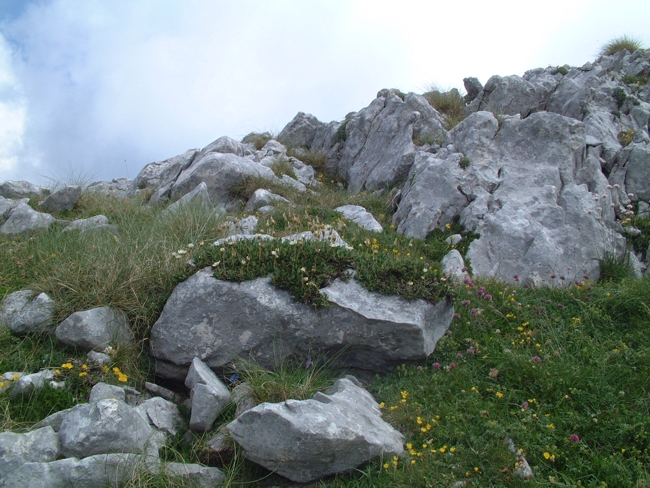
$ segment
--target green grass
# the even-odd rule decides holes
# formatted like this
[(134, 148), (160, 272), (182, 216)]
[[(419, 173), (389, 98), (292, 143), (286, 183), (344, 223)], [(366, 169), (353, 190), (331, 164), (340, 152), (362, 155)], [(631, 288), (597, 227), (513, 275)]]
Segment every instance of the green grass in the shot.
[(622, 50), (626, 50), (632, 52), (643, 48), (643, 43), (640, 39), (626, 35), (613, 39), (605, 44), (601, 49), (599, 54), (602, 56), (607, 56), (612, 55)]
[[(447, 487), (465, 479), (473, 486), (647, 486), (650, 481), (650, 340), (648, 336), (650, 279), (632, 281), (615, 269), (598, 284), (587, 278), (566, 288), (521, 288), (484, 280), (455, 285), (441, 280), (438, 261), (451, 249), (443, 240), (456, 232), (465, 234), (456, 248), (464, 255), (475, 234), (464, 232), (457, 222), (431, 232), (423, 242), (397, 235), (387, 208), (392, 193), (350, 195), (325, 181), (315, 194), (273, 187), (294, 203), (259, 217), (258, 231), (278, 237), (327, 226), (337, 231), (353, 250), (316, 243), (247, 242), (218, 248), (208, 244), (226, 235), (226, 222), (202, 208), (189, 206), (177, 215), (163, 216), (159, 208), (142, 206), (140, 201), (85, 196), (68, 218), (81, 218), (102, 213), (121, 227), (119, 233), (63, 233), (61, 227), (20, 237), (0, 237), (0, 287), (3, 295), (27, 287), (48, 293), (57, 303), (56, 321), (80, 309), (108, 305), (127, 311), (139, 341), (145, 339), (175, 285), (202, 267), (214, 264), (215, 276), (239, 281), (267, 274), (297, 299), (316, 305), (323, 304), (317, 289), (352, 268), (367, 289), (434, 301), (454, 296), (458, 315), (428, 360), (399, 366), (394, 372), (375, 377), (368, 388), (383, 406), (384, 418), (403, 433), (410, 446), (403, 458), (374, 460), (352, 472), (314, 483), (323, 487)], [(142, 387), (143, 380), (153, 380), (146, 344), (111, 351), (112, 363), (106, 370), (85, 363), (85, 352), (64, 349), (48, 336), (16, 337), (0, 328), (0, 371), (34, 372), (46, 367), (58, 370), (56, 379), (67, 379), (69, 388), (62, 390), (45, 389), (25, 401), (11, 402), (7, 391), (0, 395), (0, 423), (3, 430), (25, 428), (52, 412), (85, 401), (92, 386), (99, 381)], [(252, 365), (238, 370), (241, 378), (252, 385), (258, 401), (311, 397), (315, 391), (324, 389), (340, 375), (328, 369), (326, 358), (313, 358), (313, 367), (285, 362), (271, 371)], [(227, 486), (259, 486), (263, 480), (280, 484), (282, 479), (245, 460), (237, 448), (225, 463), (209, 457), (204, 444), (218, 427), (234, 419), (232, 405), (219, 417), (213, 431), (189, 441), (177, 435), (161, 453), (163, 460), (217, 464), (228, 476)], [(364, 205), (384, 227), (385, 232), (375, 235), (344, 219), (332, 209), (345, 204)], [(505, 438), (511, 438), (533, 468), (536, 477), (526, 482), (515, 475), (517, 457), (506, 447)], [(177, 478), (139, 472), (128, 486), (184, 486)], [(646, 249), (650, 230), (646, 219), (631, 217), (631, 223), (643, 232), (630, 245)], [(195, 259), (196, 269), (186, 265), (189, 258)], [(251, 181), (248, 190), (262, 183)]]

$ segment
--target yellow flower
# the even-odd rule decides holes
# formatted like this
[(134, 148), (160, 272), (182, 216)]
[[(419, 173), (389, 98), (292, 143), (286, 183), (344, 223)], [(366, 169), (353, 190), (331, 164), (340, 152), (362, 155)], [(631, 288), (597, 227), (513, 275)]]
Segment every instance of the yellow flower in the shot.
[(383, 468), (387, 470), (387, 468), (388, 470), (390, 466), (389, 463), (385, 463), (383, 466)]
[(501, 392), (496, 392), (496, 394), (495, 394), (499, 399), (503, 398), (504, 394)]
[(411, 461), (411, 465), (415, 465), (416, 464), (416, 460), (414, 459), (412, 460)]
[(451, 225), (452, 224), (448, 223), (444, 226), (448, 229), (451, 229)]
[(87, 375), (87, 372), (83, 371), (85, 372), (80, 372), (78, 376), (81, 377), (83, 377)]
[(412, 450), (412, 443), (407, 443), (406, 446), (408, 450)]
[(547, 428), (552, 429), (556, 428), (555, 427), (553, 423), (552, 423), (548, 425), (547, 424)]
[(385, 407), (385, 403), (383, 402), (382, 402), (379, 404), (379, 408), (382, 409), (386, 408)]
[(119, 374), (117, 378), (119, 382), (127, 382), (128, 380), (128, 379), (127, 375), (123, 374)]
[(550, 453), (546, 452), (544, 452), (543, 455), (545, 459), (549, 459), (550, 457)]
[(58, 369), (57, 369), (53, 372), (57, 375), (60, 375), (61, 373), (62, 372)]
[(84, 370), (87, 370), (88, 368), (89, 367), (85, 364), (84, 364), (80, 367)]
[(13, 378), (14, 381), (16, 381), (20, 379), (20, 375), (14, 375)]
[(73, 367), (73, 365), (72, 364), (68, 362), (69, 363), (65, 363), (61, 365), (62, 368), (67, 369), (72, 369)]
[(417, 417), (417, 419), (416, 420), (418, 424), (422, 424), (423, 422), (421, 418), (422, 417)]

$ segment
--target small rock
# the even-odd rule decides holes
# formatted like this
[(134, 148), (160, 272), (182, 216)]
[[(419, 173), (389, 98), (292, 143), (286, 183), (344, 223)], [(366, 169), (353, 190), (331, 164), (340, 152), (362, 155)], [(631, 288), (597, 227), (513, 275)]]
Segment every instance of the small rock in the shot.
[(25, 335), (29, 333), (40, 333), (49, 329), (53, 324), (54, 302), (44, 293), (39, 294), (34, 297), (35, 292), (28, 290), (22, 290), (10, 294), (5, 297), (0, 310), (0, 322), (4, 322), (15, 335)]
[(102, 307), (73, 313), (57, 327), (55, 333), (58, 340), (68, 346), (99, 351), (103, 350), (111, 344), (123, 344), (133, 341), (133, 336), (128, 319), (124, 313), (109, 307)]
[(52, 193), (42, 202), (40, 202), (41, 207), (48, 212), (54, 213), (73, 209), (82, 193), (82, 187), (77, 185), (78, 186), (66, 186)]

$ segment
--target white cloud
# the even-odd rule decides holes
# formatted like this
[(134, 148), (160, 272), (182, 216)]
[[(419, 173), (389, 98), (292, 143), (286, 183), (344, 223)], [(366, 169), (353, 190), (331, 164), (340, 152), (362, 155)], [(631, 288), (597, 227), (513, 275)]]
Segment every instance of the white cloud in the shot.
[(1, 73), (14, 74), (6, 82), (0, 74), (0, 86), (18, 86), (22, 95), (11, 98), (0, 88), (0, 101), (5, 110), (0, 134), (11, 142), (0, 156), (0, 181), (12, 176), (38, 181), (38, 174), (58, 174), (62, 168), (77, 168), (103, 179), (136, 175), (146, 163), (174, 156), (191, 147), (202, 147), (223, 134), (238, 138), (253, 130), (279, 130), (299, 111), (312, 113), (322, 120), (342, 119), (348, 112), (365, 107), (382, 87), (420, 91), (429, 83), (462, 88), (462, 77), (477, 76), (484, 84), (491, 75), (522, 74), (525, 70), (551, 64), (581, 64), (594, 58), (599, 45), (618, 34), (644, 32), (640, 21), (650, 8), (641, 2), (628, 2), (638, 14), (632, 16), (622, 0), (614, 13), (603, 0), (548, 0), (542, 4), (510, 1), (447, 3), (425, 1), (353, 0), (241, 0), (234, 2), (207, 0), (116, 0), (53, 0), (31, 4), (21, 16), (0, 28), (11, 44), (0, 45)]

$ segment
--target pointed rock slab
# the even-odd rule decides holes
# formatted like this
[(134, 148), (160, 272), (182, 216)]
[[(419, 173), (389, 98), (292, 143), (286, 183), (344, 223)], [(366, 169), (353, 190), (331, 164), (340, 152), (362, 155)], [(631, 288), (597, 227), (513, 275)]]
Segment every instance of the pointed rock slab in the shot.
[(8, 180), (0, 184), (0, 196), (12, 199), (18, 199), (34, 197), (42, 197), (50, 194), (50, 190), (35, 185), (29, 182), (23, 180), (17, 181)]
[(191, 430), (203, 432), (210, 429), (221, 411), (230, 403), (231, 396), (227, 387), (222, 383), (211, 369), (202, 361), (198, 357), (193, 358), (191, 366), (185, 381), (185, 385), (191, 389), (190, 395), (191, 405), (191, 416), (189, 425)]
[(172, 476), (181, 478), (190, 482), (194, 488), (213, 488), (221, 485), (225, 480), (225, 475), (216, 467), (203, 466), (196, 464), (190, 464), (173, 462), (165, 464), (164, 469), (167, 474)]
[(183, 421), (177, 406), (173, 403), (160, 397), (152, 397), (134, 408), (154, 427), (171, 435), (176, 435), (180, 426), (182, 425)]
[(22, 290), (10, 294), (6, 296), (0, 309), (0, 321), (7, 325), (13, 334), (19, 335), (23, 335), (31, 333), (39, 333), (48, 330), (53, 325), (54, 303), (45, 293), (38, 294), (34, 298), (35, 292), (28, 290)]
[(61, 449), (58, 437), (55, 431), (50, 427), (44, 427), (24, 434), (9, 432), (4, 432), (0, 433), (0, 486), (3, 478), (27, 462), (47, 462), (54, 461), (60, 454)]
[(100, 307), (93, 309), (74, 313), (59, 325), (55, 332), (57, 339), (68, 346), (101, 351), (111, 344), (129, 343), (133, 338), (128, 319), (123, 312), (107, 307)]
[(435, 305), (419, 300), (409, 302), (399, 297), (369, 292), (352, 279), (346, 283), (338, 280), (324, 290), (333, 306), (316, 310), (304, 304), (294, 302), (288, 292), (276, 289), (267, 277), (240, 283), (214, 279), (212, 268), (205, 268), (176, 287), (151, 333), (152, 354), (163, 364), (181, 367), (160, 367), (158, 373), (177, 380), (183, 368), (188, 368), (195, 357), (199, 357), (212, 369), (221, 368), (240, 357), (250, 357), (263, 367), (272, 368), (286, 356), (307, 357), (311, 355), (345, 353), (337, 359), (341, 364), (371, 371), (384, 371), (403, 361), (424, 359), (432, 352), (437, 341), (447, 329), (453, 317), (454, 307), (444, 300)]
[(236, 442), (242, 446), (246, 458), (296, 482), (309, 482), (328, 475), (346, 472), (376, 457), (400, 455), (403, 451), (403, 437), (399, 432), (382, 420), (379, 406), (368, 392), (359, 386), (354, 378), (349, 377), (337, 381), (327, 394), (317, 393), (313, 399), (304, 401), (288, 400), (283, 403), (265, 403), (245, 412), (234, 421), (227, 425), (228, 430)]
[(33, 462), (25, 463), (6, 477), (0, 486), (8, 488), (24, 487), (35, 488), (98, 488), (108, 486), (121, 486), (135, 475), (139, 468), (144, 469), (142, 457), (135, 454), (102, 454), (87, 457), (83, 459), (71, 458), (48, 462)]
[(64, 456), (82, 458), (97, 454), (124, 453), (143, 453), (153, 441), (153, 430), (137, 411), (120, 400), (112, 399), (104, 399), (97, 402), (77, 405), (70, 410), (61, 423), (59, 431), (59, 436)]
[(335, 208), (335, 211), (339, 212), (347, 219), (352, 221), (361, 227), (365, 229), (380, 233), (383, 232), (383, 228), (370, 212), (369, 212), (363, 207), (355, 205), (346, 205)]

